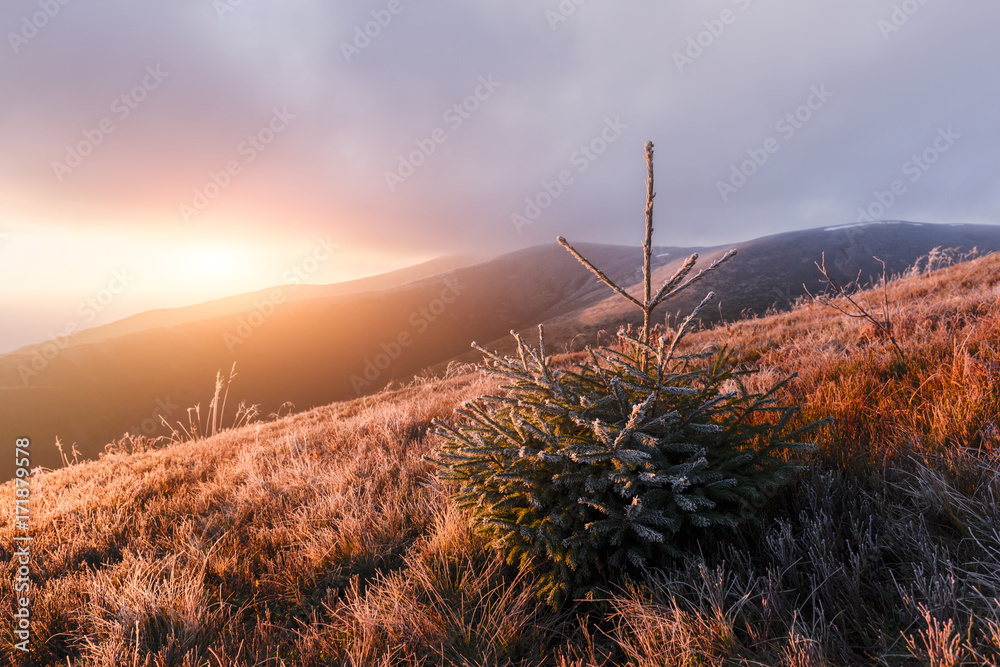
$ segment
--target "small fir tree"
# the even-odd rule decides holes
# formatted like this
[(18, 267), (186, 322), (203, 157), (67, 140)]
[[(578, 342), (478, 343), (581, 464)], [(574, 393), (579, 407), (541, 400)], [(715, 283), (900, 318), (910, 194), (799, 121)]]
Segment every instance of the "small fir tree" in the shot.
[(555, 368), (545, 350), (544, 331), (539, 327), (539, 349), (532, 349), (513, 331), (519, 348), (515, 357), (498, 356), (474, 344), (488, 358), (482, 369), (507, 379), (504, 396), (484, 396), (459, 408), (455, 427), (437, 421), (435, 432), (444, 440), (437, 459), (442, 479), (456, 483), (455, 499), (511, 562), (542, 564), (542, 595), (555, 608), (566, 598), (587, 596), (597, 584), (680, 555), (684, 541), (716, 526), (734, 527), (753, 512), (760, 498), (788, 481), (797, 469), (792, 454), (813, 447), (796, 439), (819, 422), (792, 431), (789, 426), (797, 408), (777, 404), (776, 393), (791, 377), (760, 393), (748, 392), (741, 378), (753, 371), (735, 369), (728, 350), (691, 354), (678, 354), (678, 346), (714, 294), (710, 292), (668, 341), (649, 325), (654, 307), (683, 290), (736, 254), (732, 250), (708, 269), (687, 280), (697, 258), (695, 254), (654, 296), (651, 289), (652, 179), (652, 143), (646, 143), (648, 179), (643, 302), (631, 296), (560, 238), (560, 242), (605, 283), (644, 309), (644, 325), (638, 337), (622, 329), (614, 346), (589, 350), (589, 360), (571, 368)]

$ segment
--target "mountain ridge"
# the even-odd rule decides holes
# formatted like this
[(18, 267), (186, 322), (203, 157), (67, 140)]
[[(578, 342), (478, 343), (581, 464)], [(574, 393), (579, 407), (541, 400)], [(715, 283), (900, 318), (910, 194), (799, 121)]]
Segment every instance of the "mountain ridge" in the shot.
[[(28, 435), (38, 441), (76, 443), (84, 457), (91, 458), (126, 431), (152, 436), (165, 434), (158, 418), (186, 421), (185, 409), (199, 402), (207, 406), (216, 372), (237, 368), (231, 396), (259, 405), (263, 414), (275, 413), (288, 401), (299, 411), (368, 393), (427, 370), (440, 371), (453, 361), (476, 361), (470, 346), (473, 340), (504, 353), (511, 349), (511, 329), (533, 336), (538, 324), (545, 324), (550, 349), (593, 342), (604, 332), (611, 335), (618, 326), (640, 321), (632, 306), (597, 280), (566, 251), (553, 243), (525, 249), (383, 289), (288, 300), (269, 308), (237, 312), (70, 346), (50, 360), (24, 351), (0, 355), (0, 425), (7, 440)], [(656, 319), (683, 317), (711, 289), (720, 296), (704, 314), (705, 323), (788, 307), (803, 291), (802, 282), (818, 290), (820, 276), (813, 263), (826, 253), (828, 266), (839, 281), (881, 275), (881, 265), (870, 257), (877, 253), (891, 274), (901, 272), (937, 245), (1000, 250), (1000, 227), (968, 225), (958, 227), (903, 222), (785, 232), (740, 243), (703, 248), (656, 247), (654, 281), (658, 284), (670, 276), (694, 249), (700, 253), (699, 270), (734, 246), (740, 253), (707, 279), (655, 312)], [(641, 248), (573, 242), (575, 247), (615, 280), (638, 294)], [(53, 467), (60, 462), (54, 447), (41, 447), (39, 465)], [(12, 471), (0, 462), (0, 480), (8, 478)]]

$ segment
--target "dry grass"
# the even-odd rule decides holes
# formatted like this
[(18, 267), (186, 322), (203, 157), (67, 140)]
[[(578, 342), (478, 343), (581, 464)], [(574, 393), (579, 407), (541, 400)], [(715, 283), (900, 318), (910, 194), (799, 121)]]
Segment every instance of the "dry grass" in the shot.
[[(807, 475), (762, 510), (759, 523), (705, 541), (683, 562), (665, 563), (644, 580), (553, 615), (536, 599), (534, 574), (504, 565), (457, 513), (424, 457), (436, 444), (426, 434), (431, 418), (450, 419), (455, 405), (498, 387), (475, 374), (450, 377), (158, 449), (112, 452), (100, 459), (35, 476), (32, 490), (33, 646), (27, 657), (12, 648), (9, 630), (0, 639), (0, 663), (16, 665), (555, 665), (567, 667), (606, 665), (993, 665), (1000, 659), (1000, 259), (992, 256), (888, 284), (890, 312), (907, 364), (901, 364), (888, 340), (862, 323), (816, 305), (693, 334), (688, 345), (729, 344), (744, 363), (760, 366), (762, 386), (791, 371), (800, 375), (788, 391), (804, 406), (803, 421), (831, 414), (837, 418)], [(0, 592), (5, 620), (13, 615), (12, 523), (0, 526)], [(0, 503), (13, 508), (13, 485), (0, 486)]]
[[(827, 442), (825, 457), (843, 463), (885, 462), (914, 454), (952, 453), (954, 447), (987, 450), (997, 445), (997, 408), (1000, 403), (1000, 331), (1000, 256), (992, 255), (925, 275), (888, 283), (889, 313), (895, 334), (908, 355), (904, 364), (894, 357), (892, 345), (876, 328), (862, 320), (850, 319), (817, 304), (805, 304), (790, 312), (761, 319), (745, 320), (694, 336), (693, 344), (724, 343), (735, 349), (746, 363), (768, 369), (768, 374), (799, 373), (794, 396), (804, 407), (805, 417), (833, 415), (841, 425)], [(880, 291), (862, 293), (862, 299), (876, 305), (883, 299)]]

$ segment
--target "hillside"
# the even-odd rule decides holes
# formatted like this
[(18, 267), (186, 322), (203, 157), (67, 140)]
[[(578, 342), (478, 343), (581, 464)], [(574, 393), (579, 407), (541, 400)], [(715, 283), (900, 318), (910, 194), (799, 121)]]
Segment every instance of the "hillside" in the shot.
[[(565, 667), (630, 664), (858, 665), (994, 665), (1000, 657), (1000, 357), (1000, 254), (889, 284), (889, 315), (907, 359), (901, 364), (889, 343), (865, 322), (817, 305), (722, 325), (690, 337), (689, 350), (729, 344), (740, 362), (762, 368), (749, 382), (764, 385), (793, 371), (800, 374), (781, 398), (802, 403), (802, 421), (833, 414), (838, 422), (821, 436), (818, 451), (797, 484), (772, 501), (758, 524), (704, 541), (696, 557), (664, 564), (647, 579), (553, 613), (535, 599), (535, 574), (504, 564), (470, 529), (423, 457), (438, 445), (429, 428), (431, 418), (453, 419), (454, 407), (499, 385), (474, 372), (328, 405), (205, 439), (137, 453), (112, 452), (100, 460), (35, 475), (32, 486), (33, 651), (27, 659), (2, 638), (0, 659), (12, 665), (554, 665)], [(8, 619), (14, 615), (13, 527), (9, 514), (0, 527), (0, 588)], [(13, 483), (0, 487), (5, 506), (14, 506)], [(860, 298), (873, 308), (882, 301), (877, 291)]]
[[(609, 296), (605, 288), (557, 244), (518, 251), (484, 262), (426, 276), (438, 263), (342, 286), (280, 288), (173, 313), (139, 316), (81, 335), (80, 341), (48, 358), (36, 346), (0, 357), (0, 437), (9, 441), (27, 434), (40, 442), (76, 444), (83, 457), (92, 458), (125, 432), (153, 436), (167, 434), (158, 417), (187, 422), (185, 410), (199, 403), (206, 410), (216, 372), (228, 373), (235, 362), (237, 375), (231, 397), (259, 405), (263, 414), (300, 410), (376, 392), (393, 380), (405, 380), (427, 369), (442, 373), (450, 361), (473, 361), (472, 340), (509, 352), (509, 330), (532, 331), (538, 323), (546, 323), (554, 349), (581, 345), (634, 319), (623, 300)], [(693, 250), (702, 253), (702, 267), (734, 246), (740, 254), (700, 286), (718, 291), (722, 297), (705, 315), (706, 322), (786, 307), (803, 292), (803, 282), (816, 290), (820, 277), (814, 265), (825, 252), (836, 279), (869, 278), (882, 270), (871, 256), (883, 258), (890, 273), (900, 272), (936, 246), (1000, 250), (1000, 227), (888, 223), (798, 231), (712, 248), (657, 248), (656, 282), (667, 278)], [(639, 289), (639, 248), (577, 244), (580, 249), (614, 279)], [(657, 318), (690, 310), (702, 292), (690, 291), (656, 313)], [(46, 448), (38, 463), (52, 468), (60, 461), (54, 449)], [(11, 477), (11, 462), (1, 460), (0, 480)], [(257, 304), (249, 310), (238, 310), (247, 299)]]

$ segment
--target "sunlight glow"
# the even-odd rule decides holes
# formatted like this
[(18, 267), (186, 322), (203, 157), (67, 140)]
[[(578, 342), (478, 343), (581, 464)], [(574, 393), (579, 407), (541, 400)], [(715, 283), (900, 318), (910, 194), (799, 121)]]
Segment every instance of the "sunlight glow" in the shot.
[[(67, 222), (36, 221), (29, 223), (4, 218), (0, 213), (0, 283), (7, 287), (0, 295), (0, 308), (9, 318), (0, 327), (0, 349), (10, 349), (48, 339), (71, 324), (80, 329), (97, 326), (148, 310), (188, 306), (264, 289), (302, 283), (322, 285), (359, 278), (418, 263), (431, 257), (390, 255), (377, 248), (345, 246), (329, 233), (271, 234), (256, 233), (246, 227), (236, 231), (218, 223), (212, 230), (151, 229), (127, 236), (118, 229)], [(87, 304), (99, 298), (99, 308)]]
[(232, 277), (242, 269), (240, 259), (235, 251), (230, 248), (206, 246), (191, 248), (186, 253), (185, 269), (189, 278), (195, 280), (224, 280), (228, 277)]

